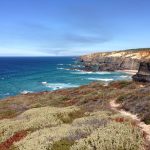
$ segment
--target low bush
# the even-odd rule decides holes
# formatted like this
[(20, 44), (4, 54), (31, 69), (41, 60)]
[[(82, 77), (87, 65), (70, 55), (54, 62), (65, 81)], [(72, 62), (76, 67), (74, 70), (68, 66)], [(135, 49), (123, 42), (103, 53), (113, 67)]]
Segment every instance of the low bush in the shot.
[(126, 97), (126, 95), (122, 95), (118, 97), (116, 101), (118, 103), (122, 103)]
[(96, 130), (89, 136), (87, 138), (81, 139), (75, 142), (75, 143), (71, 148), (71, 150), (111, 150), (142, 150), (144, 146), (144, 141), (142, 137), (142, 132), (137, 128), (132, 127), (132, 125), (128, 124), (124, 124), (112, 122), (112, 123), (104, 127), (101, 127)]
[(56, 142), (51, 146), (53, 147), (49, 149), (51, 150), (70, 150), (70, 148), (74, 143), (74, 142), (66, 139), (62, 139), (62, 140)]

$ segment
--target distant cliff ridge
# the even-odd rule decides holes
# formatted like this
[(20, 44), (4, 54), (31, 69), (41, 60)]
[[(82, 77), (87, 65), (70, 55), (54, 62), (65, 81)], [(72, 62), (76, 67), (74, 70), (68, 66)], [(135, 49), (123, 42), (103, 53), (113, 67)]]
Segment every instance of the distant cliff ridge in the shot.
[(150, 59), (150, 49), (130, 49), (132, 50), (119, 51), (109, 52), (95, 53), (87, 55), (81, 56), (80, 58), (80, 62), (85, 66), (85, 70), (89, 71), (107, 71), (124, 70), (138, 70), (140, 65), (140, 62), (143, 61), (149, 61)]

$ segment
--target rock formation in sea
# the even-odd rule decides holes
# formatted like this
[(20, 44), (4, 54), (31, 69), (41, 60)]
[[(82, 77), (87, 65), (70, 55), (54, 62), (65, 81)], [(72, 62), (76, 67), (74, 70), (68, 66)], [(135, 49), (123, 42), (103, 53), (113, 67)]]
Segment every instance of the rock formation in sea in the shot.
[(138, 73), (132, 77), (134, 81), (145, 82), (150, 82), (150, 61), (148, 62), (141, 62), (139, 68)]
[(87, 55), (82, 56), (80, 57), (80, 61), (85, 67), (85, 71), (107, 71), (124, 70), (137, 70), (139, 69), (140, 63), (141, 61), (150, 59), (150, 49), (131, 49), (133, 50), (117, 51), (111, 52), (95, 53)]

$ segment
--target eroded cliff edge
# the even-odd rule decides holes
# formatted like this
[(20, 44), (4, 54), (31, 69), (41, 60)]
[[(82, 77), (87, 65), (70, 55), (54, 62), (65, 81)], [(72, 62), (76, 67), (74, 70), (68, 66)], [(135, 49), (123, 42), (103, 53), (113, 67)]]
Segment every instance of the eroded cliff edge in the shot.
[(87, 55), (82, 56), (80, 57), (80, 61), (84, 66), (86, 71), (108, 71), (125, 70), (138, 70), (140, 65), (140, 62), (147, 61), (149, 61), (150, 59), (150, 48), (146, 48), (144, 49), (134, 49), (122, 51), (106, 52), (99, 53), (95, 53)]

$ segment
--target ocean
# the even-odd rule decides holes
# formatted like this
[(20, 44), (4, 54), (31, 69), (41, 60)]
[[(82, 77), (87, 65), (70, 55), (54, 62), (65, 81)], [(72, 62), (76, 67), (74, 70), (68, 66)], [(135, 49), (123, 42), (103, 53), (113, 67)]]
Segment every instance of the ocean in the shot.
[(74, 70), (73, 68), (78, 68), (83, 67), (76, 63), (76, 57), (1, 57), (0, 60), (0, 99), (10, 96), (14, 96), (14, 95), (30, 93), (44, 91), (50, 91), (54, 90), (74, 87), (78, 87), (78, 86), (87, 84), (94, 81), (103, 81), (107, 82), (117, 80), (128, 80), (132, 78), (129, 74), (118, 72), (87, 72), (76, 70), (78, 69)]

